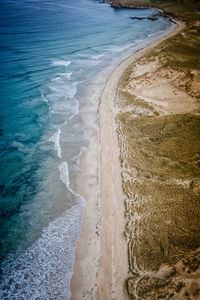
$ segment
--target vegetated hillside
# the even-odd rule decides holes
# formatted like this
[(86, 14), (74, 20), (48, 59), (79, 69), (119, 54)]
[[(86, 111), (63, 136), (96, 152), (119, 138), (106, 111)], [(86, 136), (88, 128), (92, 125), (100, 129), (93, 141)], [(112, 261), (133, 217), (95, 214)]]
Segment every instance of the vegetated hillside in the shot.
[(154, 7), (159, 8), (163, 10), (165, 14), (169, 14), (173, 17), (185, 23), (186, 27), (181, 33), (165, 41), (153, 50), (149, 55), (159, 55), (159, 58), (162, 64), (177, 69), (182, 70), (189, 75), (193, 76), (200, 71), (200, 1), (198, 0), (193, 1), (189, 0), (176, 0), (172, 1), (166, 0), (160, 0), (156, 1), (150, 0), (113, 0), (112, 2), (113, 6), (120, 7)]
[(176, 300), (199, 299), (200, 295), (200, 227), (199, 223), (200, 207), (200, 154), (199, 150), (200, 130), (199, 102), (200, 96), (200, 1), (150, 1), (114, 0), (112, 6), (127, 7), (147, 6), (161, 8), (175, 18), (184, 22), (186, 26), (182, 32), (165, 40), (127, 68), (119, 82), (115, 104), (120, 108), (120, 112), (117, 116), (118, 134), (120, 149), (120, 160), (122, 168), (122, 185), (125, 198), (125, 213), (127, 221), (125, 232), (128, 248), (130, 276), (127, 280), (127, 287), (130, 298), (142, 300), (171, 299)]
[(200, 8), (200, 1), (198, 0), (170, 0), (172, 1), (166, 0), (114, 0), (112, 1), (106, 1), (108, 2), (112, 2), (112, 5), (116, 7), (144, 7), (154, 7), (159, 8), (163, 10), (167, 13), (169, 13), (174, 16), (180, 16), (180, 14), (184, 14), (186, 10), (187, 12), (198, 11)]

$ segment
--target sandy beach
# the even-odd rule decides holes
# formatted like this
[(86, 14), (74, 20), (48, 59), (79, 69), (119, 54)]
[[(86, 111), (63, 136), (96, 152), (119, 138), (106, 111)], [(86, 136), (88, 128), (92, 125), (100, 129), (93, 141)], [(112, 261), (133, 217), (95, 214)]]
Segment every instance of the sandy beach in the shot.
[[(120, 166), (118, 141), (116, 129), (117, 127), (115, 119), (119, 109), (114, 105), (114, 101), (118, 82), (123, 73), (130, 64), (167, 38), (180, 32), (184, 27), (184, 23), (177, 23), (174, 27), (172, 31), (166, 33), (165, 36), (141, 50), (132, 55), (124, 61), (114, 70), (107, 83), (101, 97), (100, 106), (94, 104), (89, 113), (89, 118), (87, 113), (85, 119), (86, 128), (88, 133), (88, 138), (90, 142), (88, 150), (82, 158), (81, 163), (82, 173), (79, 186), (79, 193), (83, 195), (86, 200), (86, 204), (82, 229), (82, 233), (79, 239), (76, 251), (76, 257), (71, 285), (72, 300), (85, 299), (99, 299), (103, 300), (108, 299), (128, 299), (125, 282), (128, 276), (128, 258), (127, 243), (123, 234), (126, 222), (124, 216), (124, 197), (122, 190), (121, 168)], [(99, 108), (99, 123), (94, 119), (94, 115)], [(99, 136), (93, 133), (92, 128), (99, 132)], [(91, 120), (89, 125), (88, 119)]]

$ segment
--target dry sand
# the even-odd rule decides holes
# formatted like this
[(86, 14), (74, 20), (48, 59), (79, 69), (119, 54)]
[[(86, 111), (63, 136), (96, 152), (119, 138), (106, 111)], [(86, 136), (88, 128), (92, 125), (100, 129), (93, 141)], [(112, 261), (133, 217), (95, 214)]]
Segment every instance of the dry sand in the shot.
[[(128, 298), (125, 287), (125, 283), (128, 273), (128, 265), (127, 244), (123, 236), (125, 223), (124, 212), (124, 198), (121, 188), (121, 170), (119, 160), (119, 152), (117, 138), (115, 118), (117, 111), (114, 105), (115, 94), (118, 82), (125, 69), (133, 62), (166, 38), (179, 32), (184, 28), (184, 24), (180, 23), (173, 32), (169, 33), (164, 37), (134, 54), (120, 64), (113, 72), (107, 83), (101, 98), (100, 109), (100, 134), (99, 141), (101, 146), (97, 145), (97, 136), (92, 132), (93, 125), (98, 133), (98, 125), (93, 119), (98, 108), (94, 106), (85, 119), (90, 144), (87, 153), (82, 157), (81, 165), (83, 172), (80, 179), (79, 192), (86, 198), (86, 205), (83, 224), (82, 231), (76, 250), (76, 257), (73, 275), (71, 285), (72, 300), (84, 299), (91, 300), (95, 299), (106, 300), (116, 299), (120, 300)], [(100, 175), (97, 171), (100, 162)], [(91, 124), (88, 123), (91, 117)]]
[[(185, 73), (183, 72), (172, 69), (170, 67), (166, 68), (162, 67), (160, 63), (157, 60), (151, 61), (148, 59), (141, 63), (138, 62), (131, 75), (131, 79), (127, 86), (126, 91), (131, 94), (146, 101), (146, 102), (151, 104), (160, 114), (180, 114), (195, 111), (198, 107), (197, 100), (195, 97), (191, 97), (185, 90), (180, 88), (180, 83), (184, 82)], [(195, 83), (198, 85), (200, 83)]]

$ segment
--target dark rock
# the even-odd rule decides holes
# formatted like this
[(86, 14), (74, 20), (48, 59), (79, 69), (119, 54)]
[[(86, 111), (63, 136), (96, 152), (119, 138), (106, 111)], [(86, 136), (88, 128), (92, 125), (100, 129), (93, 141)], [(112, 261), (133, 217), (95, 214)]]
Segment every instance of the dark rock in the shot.
[(158, 17), (154, 15), (149, 17), (146, 19), (154, 21), (158, 20)]
[(142, 20), (146, 19), (154, 21), (159, 19), (158, 18), (158, 17), (154, 15), (153, 16), (147, 17), (128, 17), (133, 20), (135, 19), (138, 20)]
[(145, 17), (128, 17), (131, 19), (135, 19), (139, 20), (148, 19)]

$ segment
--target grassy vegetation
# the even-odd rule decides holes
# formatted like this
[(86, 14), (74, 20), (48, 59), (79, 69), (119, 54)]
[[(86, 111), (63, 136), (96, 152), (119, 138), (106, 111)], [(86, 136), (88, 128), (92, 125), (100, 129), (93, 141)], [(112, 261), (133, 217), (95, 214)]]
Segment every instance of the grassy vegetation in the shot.
[[(137, 257), (137, 262), (140, 268), (150, 270), (158, 268), (161, 263), (173, 264), (182, 257), (183, 253), (198, 248), (200, 239), (199, 222), (200, 209), (199, 196), (196, 188), (196, 180), (199, 176), (200, 155), (199, 151), (200, 147), (200, 136), (199, 127), (200, 117), (193, 115), (178, 115), (159, 117), (150, 117), (130, 118), (126, 113), (119, 115), (119, 118), (123, 133), (126, 138), (128, 157), (128, 165), (137, 170), (137, 180), (123, 182), (123, 190), (129, 199), (134, 191), (134, 194), (142, 196), (142, 201), (135, 201), (129, 214), (144, 215), (143, 221), (137, 226), (134, 226), (134, 236), (132, 254)], [(188, 180), (188, 184), (184, 185), (177, 184), (176, 180)], [(123, 153), (121, 153), (121, 158), (123, 161)]]
[(127, 84), (128, 85), (130, 78), (130, 76), (132, 72), (133, 68), (135, 65), (135, 63), (131, 63), (133, 64), (130, 64), (128, 68), (125, 71), (120, 78), (119, 82), (118, 83), (118, 88), (121, 89), (126, 88)]
[(125, 106), (133, 106), (133, 109), (136, 106), (146, 109), (147, 109), (155, 113), (155, 115), (159, 114), (154, 110), (154, 107), (149, 104), (141, 98), (135, 96), (125, 91), (120, 91), (119, 94), (119, 96), (121, 100), (121, 104)]
[[(200, 293), (200, 288), (197, 283), (193, 282), (193, 288), (186, 289), (185, 277), (179, 274), (176, 269), (176, 263), (181, 261), (186, 278), (200, 266), (200, 227), (199, 223), (200, 207), (200, 116), (195, 114), (159, 115), (152, 105), (129, 93), (126, 89), (131, 79), (133, 68), (139, 63), (158, 59), (163, 68), (171, 68), (185, 73), (185, 87), (180, 86), (190, 95), (200, 98), (200, 93), (194, 87), (200, 80), (200, 1), (138, 0), (113, 0), (126, 6), (146, 6), (160, 8), (186, 24), (184, 31), (177, 35), (169, 38), (157, 46), (146, 55), (128, 67), (119, 80), (117, 101), (123, 112), (117, 115), (121, 165), (124, 169), (122, 175), (123, 191), (126, 196), (125, 207), (127, 222), (125, 233), (128, 242), (129, 264), (130, 271), (133, 275), (127, 279), (127, 286), (131, 299), (148, 299), (152, 300), (161, 299), (169, 299), (183, 290), (185, 294), (179, 295), (177, 299), (190, 299), (186, 296), (192, 294), (196, 300)], [(162, 264), (170, 265), (173, 272), (164, 279), (149, 275), (139, 277), (138, 270), (143, 271), (157, 272)], [(144, 115), (146, 110), (151, 111), (151, 116)], [(143, 114), (135, 113), (139, 106)]]
[(165, 178), (179, 178), (183, 179), (188, 178), (194, 178), (199, 176), (200, 159), (200, 155), (199, 151), (200, 147), (200, 116), (190, 114), (161, 116), (155, 117), (150, 117), (146, 116), (137, 118), (132, 118), (130, 113), (123, 113), (117, 116), (122, 125), (123, 133), (126, 137), (127, 144), (129, 153), (131, 153), (128, 159), (129, 164), (138, 170), (140, 176), (155, 176)]
[[(183, 278), (176, 271), (174, 267), (178, 261), (182, 262), (187, 275), (196, 271), (200, 263), (199, 248), (200, 232), (199, 227), (200, 205), (200, 129), (200, 116), (192, 114), (157, 116), (145, 116), (133, 118), (131, 112), (118, 114), (117, 120), (120, 125), (118, 131), (120, 136), (125, 138), (127, 154), (123, 151), (122, 140), (118, 139), (121, 147), (120, 158), (122, 165), (127, 167), (127, 180), (122, 174), (123, 191), (126, 196), (125, 205), (126, 216), (128, 220), (125, 231), (128, 242), (129, 265), (130, 271), (133, 275), (126, 282), (131, 299), (169, 299), (169, 293), (178, 293), (185, 285)], [(162, 264), (172, 266), (173, 273), (164, 280), (149, 276), (143, 282), (144, 276), (138, 281), (137, 267), (141, 271), (157, 272)], [(199, 288), (194, 292), (199, 295)], [(138, 263), (135, 269), (134, 260)], [(135, 291), (137, 291), (137, 298), (135, 298)], [(195, 259), (191, 259), (195, 255)]]
[[(117, 6), (118, 5), (124, 7), (151, 7), (158, 8), (162, 9), (165, 13), (169, 14), (172, 16), (180, 18), (182, 15), (184, 19), (184, 17), (189, 14), (200, 10), (200, 1), (196, 0), (113, 0), (112, 3)], [(185, 20), (187, 19), (186, 17)]]
[[(189, 23), (187, 25), (183, 32), (171, 38), (166, 40), (152, 50), (149, 54), (149, 56), (153, 56), (157, 55), (161, 62), (164, 66), (168, 66), (178, 70), (182, 70), (192, 75), (191, 71), (195, 70), (200, 73), (200, 14), (195, 13), (191, 15), (195, 18)], [(199, 25), (197, 25), (199, 21)]]
[(161, 8), (165, 13), (170, 15), (180, 20), (186, 24), (186, 26), (183, 32), (177, 35), (166, 40), (161, 44), (152, 50), (149, 54), (149, 56), (153, 56), (158, 55), (161, 61), (165, 66), (169, 66), (177, 69), (192, 72), (190, 71), (196, 70), (200, 73), (200, 1), (182, 0), (171, 0), (173, 1), (165, 0), (122, 0), (114, 0), (114, 4), (116, 2), (124, 6), (141, 7), (154, 7)]

